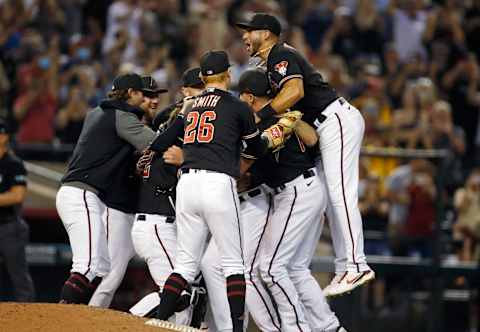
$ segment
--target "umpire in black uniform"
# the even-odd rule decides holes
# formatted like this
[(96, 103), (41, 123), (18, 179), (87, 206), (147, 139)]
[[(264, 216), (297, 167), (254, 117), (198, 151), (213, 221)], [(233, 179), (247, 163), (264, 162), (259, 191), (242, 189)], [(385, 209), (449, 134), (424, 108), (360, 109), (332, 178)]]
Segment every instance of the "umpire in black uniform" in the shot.
[(34, 300), (34, 286), (30, 275), (28, 269), (25, 252), (25, 247), (28, 241), (29, 234), (29, 230), (28, 226), (20, 216), (20, 209), (26, 195), (26, 170), (21, 160), (10, 151), (9, 146), (9, 135), (5, 123), (0, 120), (0, 253), (13, 285), (15, 300), (21, 302), (30, 302)]

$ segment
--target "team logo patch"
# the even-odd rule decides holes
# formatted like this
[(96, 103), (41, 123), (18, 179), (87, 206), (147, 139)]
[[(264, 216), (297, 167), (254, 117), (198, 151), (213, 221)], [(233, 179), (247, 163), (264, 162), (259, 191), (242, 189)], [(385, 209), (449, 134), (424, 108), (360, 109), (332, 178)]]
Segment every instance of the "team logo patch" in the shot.
[(274, 66), (274, 70), (278, 72), (280, 75), (285, 76), (287, 74), (288, 62), (289, 61), (281, 61)]

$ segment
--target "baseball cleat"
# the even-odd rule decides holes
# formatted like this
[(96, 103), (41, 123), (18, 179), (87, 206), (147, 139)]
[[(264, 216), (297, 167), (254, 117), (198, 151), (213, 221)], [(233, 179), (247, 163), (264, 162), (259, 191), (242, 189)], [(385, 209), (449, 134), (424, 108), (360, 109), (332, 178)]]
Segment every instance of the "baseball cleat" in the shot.
[(372, 269), (368, 271), (360, 272), (347, 272), (336, 274), (329, 285), (323, 290), (325, 297), (329, 297), (340, 296), (349, 293), (358, 287), (374, 279), (375, 279), (375, 273)]

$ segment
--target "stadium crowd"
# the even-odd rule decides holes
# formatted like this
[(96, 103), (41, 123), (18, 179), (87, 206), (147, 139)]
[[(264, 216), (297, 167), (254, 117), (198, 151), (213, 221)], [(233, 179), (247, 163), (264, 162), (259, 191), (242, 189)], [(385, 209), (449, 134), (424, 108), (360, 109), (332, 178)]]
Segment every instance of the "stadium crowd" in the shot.
[(113, 78), (120, 73), (132, 71), (152, 76), (170, 92), (162, 97), (161, 104), (166, 105), (177, 97), (179, 77), (184, 70), (197, 64), (199, 55), (209, 49), (227, 49), (233, 62), (233, 82), (246, 67), (253, 66), (232, 21), (251, 12), (269, 12), (282, 17), (285, 28), (284, 39), (309, 57), (325, 78), (345, 97), (361, 110), (366, 122), (364, 146), (422, 148), (441, 148), (449, 150), (445, 193), (436, 193), (435, 182), (438, 166), (427, 160), (405, 160), (377, 157), (363, 157), (361, 167), (360, 202), (364, 220), (367, 254), (430, 256), (429, 240), (435, 218), (435, 200), (441, 195), (447, 198), (448, 213), (444, 225), (449, 235), (450, 253), (459, 259), (469, 261), (478, 258), (477, 241), (480, 237), (480, 73), (478, 57), (480, 50), (480, 0), (417, 1), (413, 0), (335, 0), (282, 1), (226, 0), (125, 0), (105, 1), (83, 0), (0, 0), (0, 115), (7, 119), (12, 131), (16, 132), (16, 144), (73, 144), (78, 138), (86, 112), (105, 97)]

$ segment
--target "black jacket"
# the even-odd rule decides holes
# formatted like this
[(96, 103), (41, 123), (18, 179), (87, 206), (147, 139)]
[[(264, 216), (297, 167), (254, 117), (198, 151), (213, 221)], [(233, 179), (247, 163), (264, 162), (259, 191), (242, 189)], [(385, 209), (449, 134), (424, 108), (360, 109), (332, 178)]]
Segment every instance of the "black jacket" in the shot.
[(125, 180), (114, 175), (121, 174), (128, 174), (130, 169), (130, 158), (135, 149), (142, 150), (148, 146), (155, 137), (155, 133), (140, 122), (143, 111), (124, 102), (116, 100), (106, 100), (87, 114), (82, 131), (68, 166), (68, 170), (62, 179), (62, 183), (82, 183), (97, 190), (101, 198), (108, 199), (108, 195), (111, 194), (110, 189), (115, 183)]

